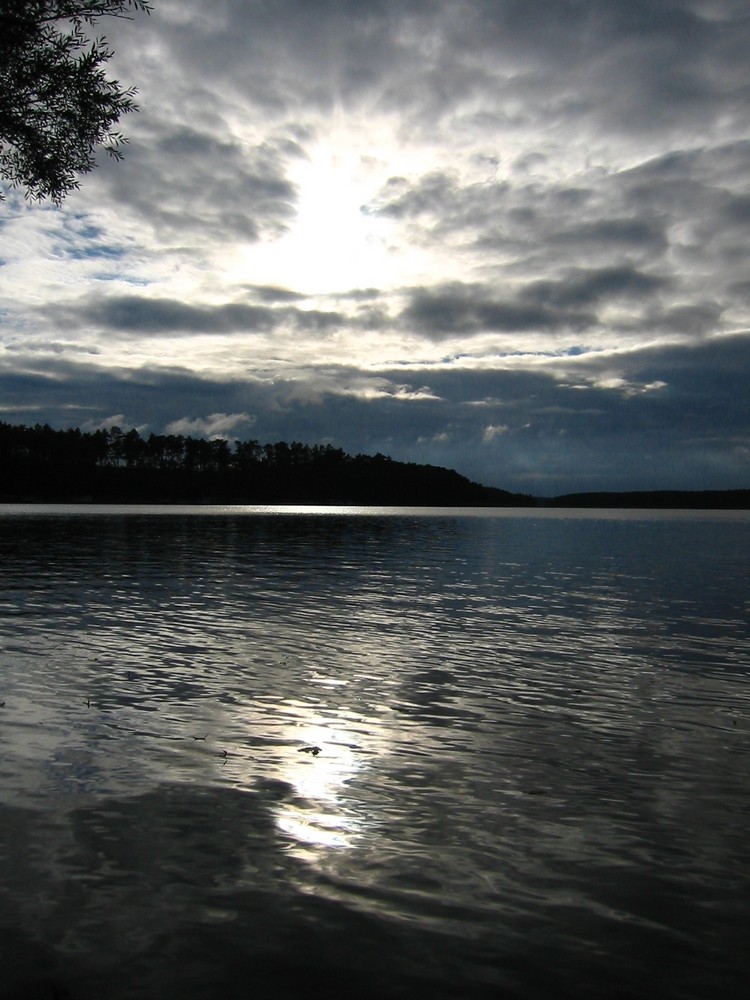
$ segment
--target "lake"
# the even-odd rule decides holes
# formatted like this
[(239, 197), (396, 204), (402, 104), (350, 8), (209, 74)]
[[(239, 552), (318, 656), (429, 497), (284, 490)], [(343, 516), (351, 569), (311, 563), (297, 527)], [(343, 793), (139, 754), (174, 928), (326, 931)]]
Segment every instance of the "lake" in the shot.
[(702, 998), (743, 993), (750, 973), (750, 588), (750, 513), (330, 508), (93, 508), (0, 506), (0, 997), (62, 1000), (325, 998)]

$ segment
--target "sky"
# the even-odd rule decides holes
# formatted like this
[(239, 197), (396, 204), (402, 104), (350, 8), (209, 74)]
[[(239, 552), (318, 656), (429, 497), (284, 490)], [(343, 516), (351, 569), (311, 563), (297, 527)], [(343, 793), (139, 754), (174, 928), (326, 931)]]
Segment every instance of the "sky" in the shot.
[(137, 85), (139, 110), (120, 122), (130, 141), (121, 164), (105, 157), (61, 207), (30, 205), (12, 191), (0, 205), (0, 421), (88, 430), (115, 425), (148, 433), (330, 444), (348, 451), (454, 468), (475, 481), (543, 497), (586, 490), (748, 488), (750, 481), (750, 8), (744, 0), (170, 0), (156, 0), (153, 15), (99, 25), (116, 51), (109, 68), (124, 85)]

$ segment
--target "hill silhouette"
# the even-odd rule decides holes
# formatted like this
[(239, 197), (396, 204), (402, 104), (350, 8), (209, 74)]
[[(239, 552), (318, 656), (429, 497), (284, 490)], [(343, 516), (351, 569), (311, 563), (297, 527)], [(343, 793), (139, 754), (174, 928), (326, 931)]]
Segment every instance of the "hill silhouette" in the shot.
[(574, 493), (551, 498), (536, 497), (477, 484), (450, 468), (396, 461), (382, 454), (352, 456), (329, 444), (310, 446), (302, 443), (212, 440), (170, 434), (141, 436), (136, 429), (125, 431), (118, 427), (87, 432), (78, 429), (54, 430), (48, 425), (12, 425), (0, 422), (0, 502), (194, 503), (273, 504), (343, 504), (362, 505), (708, 509), (750, 509), (750, 490), (652, 491)]
[(533, 497), (480, 485), (447, 468), (395, 461), (381, 454), (351, 456), (334, 446), (279, 442), (261, 445), (258, 441), (205, 440), (181, 435), (150, 435), (144, 439), (135, 429), (124, 432), (118, 427), (90, 432), (75, 430), (55, 431), (49, 425), (17, 426), (0, 423), (0, 502), (26, 502), (324, 504), (480, 506), (526, 506), (534, 503)]

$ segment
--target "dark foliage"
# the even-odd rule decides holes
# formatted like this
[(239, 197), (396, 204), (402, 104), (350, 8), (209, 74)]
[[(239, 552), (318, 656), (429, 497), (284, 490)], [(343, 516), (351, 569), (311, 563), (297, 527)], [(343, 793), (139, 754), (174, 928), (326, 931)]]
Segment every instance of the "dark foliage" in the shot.
[(0, 179), (12, 187), (21, 187), (32, 201), (49, 198), (58, 205), (67, 193), (79, 186), (78, 177), (94, 168), (96, 150), (101, 147), (118, 160), (126, 138), (113, 128), (122, 116), (134, 110), (135, 88), (122, 88), (117, 80), (108, 78), (104, 66), (113, 54), (105, 37), (90, 37), (90, 30), (101, 17), (126, 18), (132, 11), (151, 12), (151, 4), (145, 0), (0, 0)]
[(0, 501), (194, 502), (277, 503), (516, 506), (534, 503), (531, 497), (479, 485), (449, 469), (394, 461), (382, 454), (351, 456), (334, 446), (280, 442), (262, 445), (256, 441), (203, 440), (181, 435), (150, 435), (143, 439), (135, 429), (125, 432), (117, 427), (88, 433), (77, 430), (55, 431), (47, 425), (17, 426), (0, 423)]

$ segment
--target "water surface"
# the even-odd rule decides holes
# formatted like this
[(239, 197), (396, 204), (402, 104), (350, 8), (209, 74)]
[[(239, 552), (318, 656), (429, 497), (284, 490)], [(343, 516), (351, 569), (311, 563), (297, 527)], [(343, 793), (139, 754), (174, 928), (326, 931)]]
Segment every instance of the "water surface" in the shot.
[(742, 988), (750, 971), (746, 945), (750, 928), (750, 720), (747, 570), (750, 520), (743, 512), (452, 511), (383, 509), (61, 508), (7, 507), (0, 514), (0, 942), (6, 996), (141, 997), (336, 997), (356, 991), (363, 997), (706, 997)]

